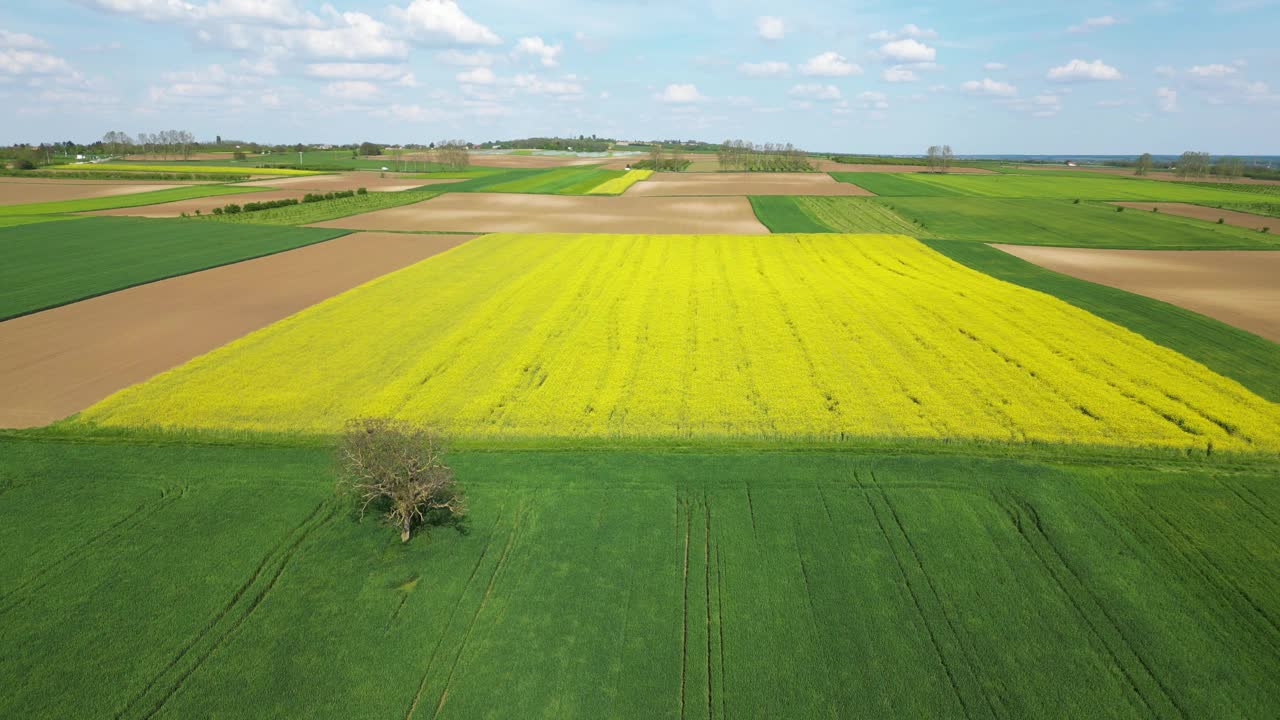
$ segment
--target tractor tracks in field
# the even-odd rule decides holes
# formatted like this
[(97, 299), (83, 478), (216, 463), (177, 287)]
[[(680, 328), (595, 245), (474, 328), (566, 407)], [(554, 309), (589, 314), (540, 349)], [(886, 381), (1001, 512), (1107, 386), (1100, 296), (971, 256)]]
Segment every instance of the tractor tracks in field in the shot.
[(1188, 717), (1186, 710), (1179, 703), (1176, 696), (1124, 633), (1120, 624), (1069, 561), (1066, 555), (1045, 531), (1038, 512), (1030, 502), (1016, 498), (1002, 498), (992, 492), (992, 501), (1006, 513), (1020, 537), (1095, 640), (1105, 651), (1147, 713), (1153, 717)]
[(145, 501), (119, 519), (69, 550), (57, 559), (44, 565), (40, 570), (0, 598), (0, 615), (7, 613), (35, 595), (58, 575), (63, 568), (96, 552), (105, 540), (127, 533), (140, 525), (148, 518), (164, 509), (185, 495), (187, 488), (161, 490), (159, 498)]
[[(682, 587), (681, 667), (678, 700), (679, 717), (715, 717), (717, 701), (723, 710), (723, 700), (715, 690), (717, 678), (723, 687), (725, 666), (724, 649), (723, 573), (718, 543), (713, 549), (714, 539), (710, 498), (705, 493), (698, 497), (676, 497), (676, 529), (682, 536)], [(705, 705), (696, 696), (699, 687), (705, 694)], [(702, 540), (702, 547), (697, 549), (698, 539)], [(696, 678), (700, 673), (705, 673), (705, 678)], [(706, 636), (690, 638), (691, 634)], [(713, 584), (713, 557), (715, 562)]]
[[(858, 472), (853, 471), (854, 482), (873, 516), (898, 569), (901, 579), (965, 718), (986, 717), (998, 717), (994, 704), (973, 675), (973, 662), (969, 659), (958, 667), (948, 660), (947, 646), (954, 647), (957, 654), (966, 655), (959, 632), (947, 614), (933, 581), (924, 569), (919, 553), (888, 498), (888, 493), (871, 472), (871, 484), (865, 483)], [(891, 532), (886, 516), (897, 532)]]
[[(531, 511), (532, 503), (527, 498), (522, 500), (514, 515), (511, 526), (507, 531), (506, 540), (486, 581), (484, 590), (467, 620), (439, 694), (432, 708), (431, 718), (438, 717), (448, 699), (450, 686), (461, 663), (480, 616), (488, 605), (496, 585), (504, 570)], [(503, 518), (504, 513), (500, 510), (477, 559), (452, 608), (424, 669), (415, 692), (405, 712), (405, 720), (413, 718), (421, 705), (437, 659), (471, 589), (492, 548), (496, 532)]]
[(187, 679), (193, 674), (247, 622), (271, 592), (294, 559), (303, 543), (317, 530), (331, 522), (337, 515), (339, 508), (335, 500), (327, 499), (318, 504), (300, 523), (289, 530), (281, 541), (272, 547), (231, 597), (149, 682), (115, 714), (117, 720), (128, 717), (151, 718), (160, 712), (171, 698), (178, 693)]

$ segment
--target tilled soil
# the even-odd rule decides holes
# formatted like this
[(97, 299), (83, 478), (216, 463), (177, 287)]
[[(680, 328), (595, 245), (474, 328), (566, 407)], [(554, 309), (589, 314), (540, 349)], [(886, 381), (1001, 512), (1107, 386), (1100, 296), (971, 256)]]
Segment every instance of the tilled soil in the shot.
[(1192, 204), (1171, 202), (1114, 202), (1110, 204), (1151, 212), (1154, 207), (1161, 213), (1202, 220), (1216, 223), (1221, 218), (1227, 224), (1257, 230), (1268, 228), (1280, 233), (1280, 218), (1224, 209), (1220, 209)]
[(322, 175), (264, 179), (237, 184), (241, 186), (258, 187), (267, 187), (285, 190), (298, 190), (306, 192), (328, 192), (354, 190), (363, 187), (371, 191), (401, 191), (429, 185), (461, 182), (461, 179), (422, 179), (401, 177), (391, 173), (357, 171)]
[(822, 195), (869, 196), (874, 194), (856, 185), (836, 181), (831, 176), (824, 173), (683, 173), (663, 172), (654, 174), (646, 180), (635, 184), (626, 192), (625, 196), (736, 196), (759, 195)]
[(1280, 251), (1154, 251), (995, 245), (999, 249), (1054, 271), (1154, 298), (1209, 316), (1280, 343)]
[(182, 184), (166, 184), (151, 182), (65, 180), (42, 178), (0, 178), (0, 205), (9, 205), (61, 201), (132, 194), (182, 187)]
[(461, 244), (472, 236), (358, 233), (294, 250), (139, 286), (0, 323), (0, 427), (30, 427), (44, 425), (79, 411), (112, 394), (343, 291)]
[(424, 202), (372, 212), (317, 224), (324, 227), (379, 231), (508, 232), (627, 233), (667, 234), (767, 234), (768, 230), (757, 219), (746, 197), (634, 197), (627, 195), (616, 197), (562, 196), (504, 193), (448, 193)]

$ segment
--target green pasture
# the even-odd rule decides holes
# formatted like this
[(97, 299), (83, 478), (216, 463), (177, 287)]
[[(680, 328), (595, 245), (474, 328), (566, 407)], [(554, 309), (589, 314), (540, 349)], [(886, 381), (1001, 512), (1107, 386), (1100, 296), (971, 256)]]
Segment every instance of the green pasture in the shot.
[(1235, 185), (1228, 189), (1096, 174), (1092, 177), (1061, 176), (1057, 173), (1035, 174), (1003, 174), (981, 175), (912, 173), (908, 174), (832, 172), (832, 177), (839, 181), (852, 183), (881, 196), (900, 197), (947, 197), (1065, 199), (1124, 201), (1168, 201), (1198, 203), (1249, 201), (1249, 196), (1241, 196)]
[(1275, 466), (1189, 461), (1134, 465), (820, 452), (475, 452), (452, 456), (471, 503), (465, 533), (441, 528), (408, 544), (334, 495), (329, 452), (321, 448), (178, 446), (146, 442), (69, 442), (0, 437), (0, 618), (0, 717), (169, 717), (623, 718), (1034, 717), (1268, 717), (1280, 701), (1280, 575), (1259, 571), (1280, 554), (1280, 489)]
[(1118, 207), (1100, 203), (1071, 201), (941, 197), (890, 197), (875, 200), (918, 225), (934, 237), (994, 243), (1084, 247), (1142, 249), (1280, 249), (1280, 237), (1242, 228), (1129, 208), (1119, 212)]
[(148, 192), (93, 198), (0, 206), (0, 219), (9, 216), (24, 216), (86, 212), (151, 205), (206, 197), (261, 192), (266, 188), (222, 185), (193, 185)]
[(232, 225), (171, 220), (106, 217), (91, 217), (68, 222), (51, 222), (0, 229), (0, 248), (4, 248), (5, 262), (0, 263), (0, 320), (18, 316), (141, 284), (324, 241), (348, 233), (344, 230)]

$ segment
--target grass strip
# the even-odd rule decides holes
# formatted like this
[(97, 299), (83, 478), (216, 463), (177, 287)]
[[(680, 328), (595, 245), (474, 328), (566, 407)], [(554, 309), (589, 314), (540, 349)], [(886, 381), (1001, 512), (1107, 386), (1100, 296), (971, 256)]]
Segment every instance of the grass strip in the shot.
[(0, 206), (0, 217), (7, 216), (73, 213), (145, 206), (215, 196), (262, 192), (268, 188), (220, 185), (196, 185), (148, 192), (102, 197), (4, 206)]

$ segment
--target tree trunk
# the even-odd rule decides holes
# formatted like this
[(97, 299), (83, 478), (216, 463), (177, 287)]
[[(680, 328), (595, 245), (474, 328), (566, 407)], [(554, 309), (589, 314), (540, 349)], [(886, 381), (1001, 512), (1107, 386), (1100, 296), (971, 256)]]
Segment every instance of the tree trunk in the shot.
[(401, 539), (402, 543), (406, 543), (409, 541), (411, 534), (411, 520), (407, 517), (403, 522), (401, 533)]

